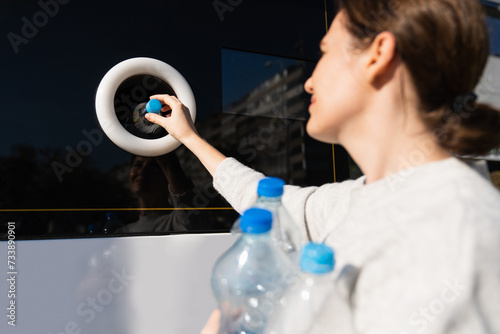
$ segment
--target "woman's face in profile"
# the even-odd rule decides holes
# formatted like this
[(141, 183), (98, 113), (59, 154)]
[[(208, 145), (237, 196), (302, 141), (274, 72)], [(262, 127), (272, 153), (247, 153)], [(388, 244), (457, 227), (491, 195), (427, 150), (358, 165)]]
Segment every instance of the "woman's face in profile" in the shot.
[(162, 193), (166, 190), (167, 182), (162, 170), (154, 158), (136, 156), (132, 164), (129, 176), (129, 181), (131, 192), (135, 195), (140, 197), (149, 194)]
[(322, 55), (312, 75), (305, 84), (305, 90), (312, 95), (309, 109), (310, 117), (307, 126), (307, 131), (310, 136), (320, 141), (331, 143), (338, 143), (343, 129), (350, 124), (354, 117), (362, 110), (365, 99), (363, 93), (366, 86), (363, 80), (362, 71), (364, 51), (356, 49), (354, 45), (354, 39), (346, 28), (347, 17), (342, 9), (336, 16), (328, 32), (321, 41), (320, 47)]

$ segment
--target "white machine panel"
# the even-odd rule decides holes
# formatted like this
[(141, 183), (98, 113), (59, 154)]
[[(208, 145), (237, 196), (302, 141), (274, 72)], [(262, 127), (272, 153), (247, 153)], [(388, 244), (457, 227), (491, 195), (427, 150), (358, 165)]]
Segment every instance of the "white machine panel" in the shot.
[[(5, 278), (0, 281), (0, 303), (4, 312), (0, 325), (0, 333), (39, 334), (156, 334), (168, 334), (199, 333), (216, 304), (210, 288), (211, 269), (215, 261), (235, 240), (235, 236), (227, 234), (196, 234), (147, 237), (106, 238), (62, 240), (16, 241), (16, 274), (8, 276), (7, 255), (7, 242), (0, 242), (1, 266)], [(11, 300), (15, 301), (15, 326), (9, 325), (13, 318), (8, 318), (13, 310), (8, 310)]]

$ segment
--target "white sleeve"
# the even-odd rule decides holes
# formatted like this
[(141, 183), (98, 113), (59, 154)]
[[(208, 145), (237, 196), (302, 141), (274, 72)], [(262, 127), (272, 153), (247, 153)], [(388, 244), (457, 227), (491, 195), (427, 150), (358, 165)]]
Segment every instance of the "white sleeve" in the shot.
[(237, 212), (241, 214), (245, 210), (252, 206), (257, 201), (257, 192), (258, 182), (266, 176), (242, 164), (233, 158), (226, 158), (218, 167), (214, 175), (213, 183), (214, 187), (229, 203)]
[[(302, 228), (303, 235), (318, 242), (324, 235), (326, 221), (332, 217), (332, 210), (336, 210), (334, 205), (344, 192), (350, 188), (352, 183), (348, 182), (328, 184), (318, 187), (314, 186), (302, 188), (298, 186), (285, 185), (284, 194), (282, 200), (283, 204), (297, 224)], [(226, 158), (219, 166), (214, 175), (214, 187), (230, 204), (237, 212), (241, 213), (255, 203), (257, 199), (257, 189), (259, 181), (266, 176), (246, 166), (245, 166), (233, 158)]]
[[(226, 158), (218, 167), (214, 175), (214, 187), (229, 203), (237, 212), (241, 213), (255, 203), (257, 199), (257, 189), (259, 181), (266, 176), (242, 164), (233, 158)], [(310, 195), (316, 191), (317, 187), (301, 188), (297, 186), (290, 186), (286, 185), (284, 190), (284, 194), (282, 200), (284, 206), (289, 212), (292, 218), (302, 230), (304, 236), (309, 235), (306, 225), (306, 203)]]
[(283, 203), (300, 226), (305, 226), (309, 239), (318, 242), (323, 242), (328, 233), (334, 230), (339, 223), (342, 222), (349, 206), (350, 196), (350, 191), (359, 181), (348, 180), (340, 183), (331, 183), (323, 185), (319, 187), (314, 186), (302, 188), (295, 186), (286, 186), (283, 198)]

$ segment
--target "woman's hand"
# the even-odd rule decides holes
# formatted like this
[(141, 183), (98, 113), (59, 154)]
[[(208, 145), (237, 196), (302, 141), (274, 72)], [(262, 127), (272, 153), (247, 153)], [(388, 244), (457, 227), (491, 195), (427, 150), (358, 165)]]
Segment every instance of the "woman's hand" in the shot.
[(180, 101), (174, 96), (168, 95), (155, 95), (150, 97), (150, 99), (157, 99), (164, 105), (160, 111), (165, 111), (172, 110), (172, 112), (165, 117), (152, 113), (145, 114), (146, 119), (151, 122), (159, 125), (166, 129), (171, 136), (183, 143), (188, 138), (194, 136), (198, 136), (192, 120), (189, 109)]
[(199, 136), (192, 121), (189, 109), (180, 102), (176, 97), (168, 95), (155, 95), (150, 97), (158, 100), (164, 105), (161, 110), (164, 111), (172, 110), (172, 112), (165, 117), (152, 113), (148, 113), (145, 117), (151, 122), (159, 125), (166, 129), (170, 135), (182, 143), (194, 154), (195, 154), (212, 176), (213, 176), (217, 168), (226, 157), (216, 149)]
[(219, 329), (221, 314), (219, 309), (215, 309), (206, 323), (204, 327), (201, 332), (201, 334), (217, 334)]

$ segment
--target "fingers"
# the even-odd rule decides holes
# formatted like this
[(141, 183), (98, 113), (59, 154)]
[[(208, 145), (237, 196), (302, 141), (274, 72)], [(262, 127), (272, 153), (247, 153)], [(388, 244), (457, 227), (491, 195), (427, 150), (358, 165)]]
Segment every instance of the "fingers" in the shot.
[(153, 99), (157, 99), (163, 102), (165, 102), (164, 100), (169, 97), (177, 99), (176, 98), (176, 97), (172, 95), (164, 94), (155, 94), (157, 95), (150, 96), (150, 100)]
[(201, 334), (217, 334), (219, 329), (220, 320), (221, 314), (219, 309), (215, 309), (208, 320), (201, 332)]
[(182, 142), (184, 138), (193, 134), (196, 133), (190, 113), (189, 109), (180, 101), (174, 96), (164, 94), (150, 96), (150, 98), (159, 100), (164, 105), (161, 110), (166, 111), (172, 110), (172, 112), (166, 115), (162, 114), (158, 115), (149, 113), (146, 115), (146, 119), (151, 122), (159, 125), (166, 129), (169, 134), (176, 139)]
[(182, 106), (182, 102), (175, 96), (166, 94), (158, 94), (156, 95), (150, 96), (150, 99), (156, 99), (160, 101), (163, 105), (161, 109), (162, 112), (166, 112), (174, 109), (174, 106)]
[(163, 126), (165, 118), (157, 114), (153, 113), (149, 113), (145, 115), (145, 118), (149, 121), (156, 124)]
[(157, 99), (164, 104), (168, 105), (169, 106), (173, 109), (173, 107), (177, 105), (182, 104), (178, 99), (176, 96), (174, 96), (166, 94), (157, 94), (159, 95), (154, 95), (149, 98), (152, 99)]

